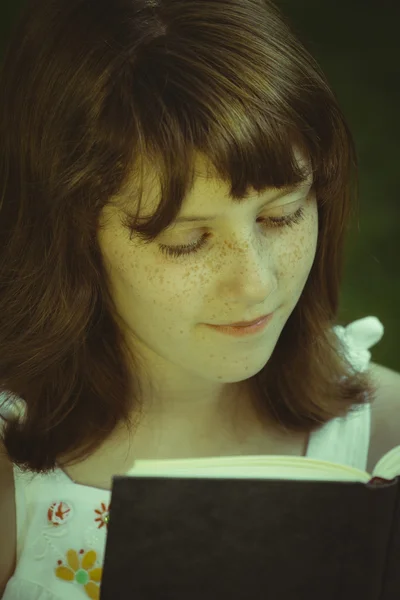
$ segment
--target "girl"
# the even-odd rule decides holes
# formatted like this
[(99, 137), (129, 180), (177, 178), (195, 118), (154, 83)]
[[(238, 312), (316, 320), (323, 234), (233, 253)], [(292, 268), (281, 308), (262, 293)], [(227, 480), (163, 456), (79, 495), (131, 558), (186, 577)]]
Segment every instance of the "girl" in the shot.
[(0, 378), (3, 454), (1, 470), (3, 518), (0, 582), (6, 600), (99, 599), (112, 476), (130, 472), (136, 458), (168, 458), (257, 454), (290, 454), (337, 460), (365, 469), (368, 453), (370, 406), (377, 389), (368, 370), (369, 348), (381, 338), (383, 328), (375, 317), (360, 320), (345, 330), (336, 325), (345, 234), (357, 195), (357, 162), (353, 139), (334, 95), (320, 69), (271, 0), (30, 0), (12, 34), (0, 75)]

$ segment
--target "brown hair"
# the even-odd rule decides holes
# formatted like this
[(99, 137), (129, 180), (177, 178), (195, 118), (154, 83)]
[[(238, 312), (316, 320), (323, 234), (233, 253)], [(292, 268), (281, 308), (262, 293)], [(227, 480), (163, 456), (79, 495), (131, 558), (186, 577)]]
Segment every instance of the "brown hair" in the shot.
[[(113, 202), (126, 210), (125, 226), (149, 243), (175, 219), (194, 182), (195, 156), (205, 155), (219, 177), (230, 184), (232, 201), (243, 201), (251, 185), (256, 191), (298, 183), (304, 178), (292, 151), (295, 145), (311, 160), (319, 214), (319, 237), (315, 261), (301, 297), (282, 332), (269, 362), (251, 381), (258, 393), (260, 414), (268, 414), (280, 429), (291, 432), (312, 432), (326, 422), (370, 401), (376, 392), (368, 373), (355, 373), (344, 356), (333, 328), (337, 317), (345, 232), (358, 197), (357, 159), (353, 139), (336, 99), (320, 68), (284, 16), (270, 0), (58, 0), (30, 0), (14, 28), (0, 74), (0, 391), (9, 402), (15, 396), (24, 402), (25, 415), (7, 419), (2, 437), (10, 459), (22, 468), (44, 473), (55, 468), (63, 456), (76, 463), (95, 451), (121, 422), (132, 428), (132, 411), (140, 412), (142, 387), (138, 377), (132, 380), (140, 365), (126, 344), (112, 298), (97, 238), (101, 210)], [(144, 160), (158, 173), (162, 192), (159, 208), (148, 223), (138, 219), (142, 194)]]

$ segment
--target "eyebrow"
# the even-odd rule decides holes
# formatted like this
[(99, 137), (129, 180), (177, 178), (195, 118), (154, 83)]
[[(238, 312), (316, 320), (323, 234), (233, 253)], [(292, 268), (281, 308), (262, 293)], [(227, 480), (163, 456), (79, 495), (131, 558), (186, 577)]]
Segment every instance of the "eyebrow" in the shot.
[[(264, 205), (269, 204), (295, 191), (302, 191), (312, 187), (313, 183), (311, 183), (307, 180), (305, 183), (297, 184), (290, 186), (286, 186), (285, 188), (281, 189), (279, 193), (265, 202), (264, 201)], [(214, 215), (212, 216), (192, 216), (182, 216), (175, 219), (174, 223), (193, 222), (215, 221), (219, 217)]]

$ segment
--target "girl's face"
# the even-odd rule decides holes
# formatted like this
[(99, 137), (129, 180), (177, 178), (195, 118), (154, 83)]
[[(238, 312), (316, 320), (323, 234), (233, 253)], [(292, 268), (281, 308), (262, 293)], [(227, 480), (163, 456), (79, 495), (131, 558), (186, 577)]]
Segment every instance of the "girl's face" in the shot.
[[(255, 194), (240, 204), (235, 204), (228, 196), (228, 186), (204, 176), (203, 164), (199, 162), (194, 190), (185, 202), (176, 222), (153, 243), (144, 244), (120, 224), (124, 215), (114, 207), (106, 207), (102, 215), (99, 243), (112, 286), (112, 294), (133, 346), (143, 358), (152, 381), (159, 385), (158, 401), (166, 400), (170, 410), (193, 406), (201, 407), (220, 400), (224, 391), (260, 372), (269, 359), (285, 324), (300, 298), (315, 258), (318, 233), (318, 213), (315, 193), (310, 191), (312, 179), (300, 188), (287, 192), (271, 189), (259, 196)], [(263, 332), (244, 337), (232, 337), (210, 328), (206, 324), (225, 324), (252, 319), (273, 312), (272, 320)], [(296, 215), (296, 221), (281, 227), (276, 226), (271, 220)], [(157, 206), (149, 200), (141, 216), (149, 216)], [(205, 217), (200, 221), (178, 221), (183, 217)]]

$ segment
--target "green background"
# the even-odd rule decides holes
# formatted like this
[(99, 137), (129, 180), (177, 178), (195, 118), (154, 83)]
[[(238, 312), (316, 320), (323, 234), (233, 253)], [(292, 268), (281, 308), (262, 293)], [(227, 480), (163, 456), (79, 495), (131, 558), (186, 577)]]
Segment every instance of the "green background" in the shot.
[[(354, 220), (347, 239), (345, 274), (341, 295), (339, 322), (343, 324), (371, 315), (376, 316), (383, 323), (385, 330), (382, 340), (371, 349), (373, 361), (400, 372), (400, 353), (397, 349), (400, 330), (400, 245), (399, 238), (400, 195), (397, 177), (400, 166), (400, 66), (400, 38), (398, 34), (399, 10), (396, 3), (380, 3), (369, 0), (353, 0), (347, 3), (343, 0), (278, 0), (278, 4), (291, 22), (295, 30), (322, 67), (337, 97), (354, 135), (360, 166), (360, 213)], [(20, 0), (2, 0), (0, 8), (0, 59), (11, 29), (24, 2)]]

